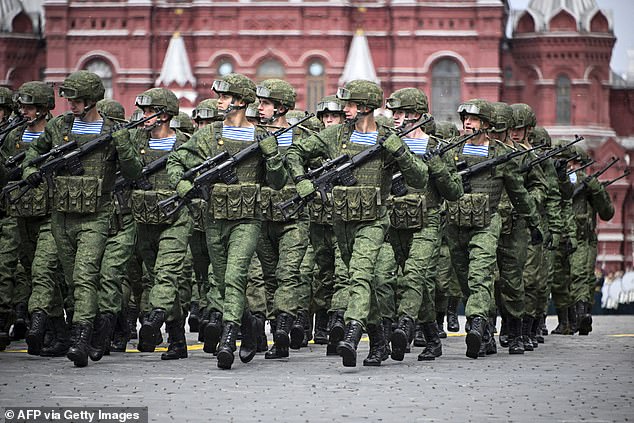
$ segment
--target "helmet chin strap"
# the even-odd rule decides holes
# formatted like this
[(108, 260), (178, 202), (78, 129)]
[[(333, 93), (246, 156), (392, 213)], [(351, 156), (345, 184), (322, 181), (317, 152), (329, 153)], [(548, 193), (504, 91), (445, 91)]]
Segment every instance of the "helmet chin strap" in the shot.
[(272, 117), (268, 118), (260, 118), (261, 123), (264, 125), (270, 125), (274, 122), (280, 117), (284, 115), (284, 113), (280, 113), (278, 107), (276, 106), (273, 111)]
[(230, 105), (228, 106), (226, 110), (222, 111), (221, 111), (224, 115), (225, 117), (230, 113), (236, 110), (239, 110), (246, 109), (247, 106), (246, 105), (242, 106), (239, 106), (235, 104), (237, 100), (236, 99), (232, 97), (232, 101)]
[(39, 111), (36, 112), (36, 116), (34, 119), (27, 121), (27, 126), (29, 127), (33, 126), (40, 121), (46, 118), (46, 113), (42, 113)]
[(82, 112), (79, 116), (80, 119), (83, 120), (87, 113), (95, 107), (96, 107), (96, 103), (94, 103), (84, 107)]

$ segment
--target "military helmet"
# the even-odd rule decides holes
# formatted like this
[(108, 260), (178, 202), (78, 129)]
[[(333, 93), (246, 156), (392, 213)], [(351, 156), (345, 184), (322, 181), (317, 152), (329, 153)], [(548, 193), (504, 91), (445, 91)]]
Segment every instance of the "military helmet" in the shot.
[[(558, 158), (569, 159), (573, 157), (577, 154), (577, 152), (574, 146), (572, 146), (562, 151), (555, 156), (555, 158)], [(567, 140), (562, 139), (552, 140), (552, 146), (553, 148), (557, 148), (565, 145), (569, 143), (569, 141)]]
[(501, 102), (492, 102), (491, 104), (493, 112), (492, 115), (491, 127), (490, 130), (496, 133), (501, 133), (509, 130), (514, 127), (513, 110), (507, 103)]
[(164, 108), (169, 115), (174, 116), (178, 115), (179, 111), (179, 103), (175, 94), (171, 91), (165, 88), (152, 88), (135, 97), (135, 105), (140, 108), (147, 107)]
[(253, 81), (241, 74), (232, 73), (225, 75), (221, 80), (215, 80), (212, 85), (212, 90), (218, 93), (224, 93), (239, 96), (245, 103), (249, 104), (255, 101), (256, 97), (256, 87)]
[(349, 82), (343, 87), (338, 88), (337, 94), (337, 98), (344, 101), (350, 101), (367, 107), (371, 109), (375, 109), (380, 108), (383, 102), (383, 91), (377, 83), (366, 80), (354, 80)]
[(200, 102), (195, 108), (192, 112), (192, 116), (191, 116), (193, 120), (210, 120), (214, 121), (223, 120), (223, 114), (219, 112), (217, 107), (218, 99), (205, 99)]
[(537, 126), (533, 128), (529, 137), (529, 141), (531, 145), (536, 145), (545, 144), (550, 147), (552, 145), (552, 141), (550, 136), (544, 127)]
[(454, 123), (446, 121), (440, 121), (436, 122), (435, 135), (440, 138), (447, 140), (456, 137), (460, 135), (458, 128), (456, 127)]
[(184, 112), (180, 112), (172, 118), (170, 122), (170, 128), (174, 129), (178, 129), (182, 132), (189, 134), (193, 134), (195, 130), (194, 124), (192, 120), (188, 114)]
[(511, 104), (513, 111), (513, 115), (515, 123), (514, 129), (520, 129), (526, 127), (536, 127), (536, 116), (532, 108), (528, 104), (522, 103)]
[(588, 163), (592, 160), (588, 152), (578, 145), (574, 145), (569, 149), (579, 156), (577, 160), (583, 164), (587, 164)]
[[(314, 116), (309, 119), (303, 122), (302, 125), (304, 127), (315, 132), (319, 132), (324, 129), (323, 123), (317, 118)], [(287, 122), (291, 125), (295, 124), (301, 119), (305, 117), (306, 113), (305, 111), (296, 109), (288, 112), (286, 115)]]
[(492, 123), (493, 108), (490, 102), (486, 100), (482, 99), (471, 99), (459, 105), (457, 112), (459, 113), (461, 120), (464, 120), (465, 115), (474, 115), (478, 117), (482, 120), (490, 124)]
[(104, 98), (105, 90), (102, 80), (97, 74), (85, 70), (81, 70), (71, 74), (67, 77), (59, 88), (59, 96), (69, 99), (82, 99), (96, 101)]
[(4, 87), (0, 87), (0, 108), (4, 108), (9, 110), (10, 113), (14, 108), (13, 93), (9, 88)]
[(335, 96), (331, 95), (323, 98), (318, 102), (316, 109), (317, 117), (321, 119), (322, 116), (326, 113), (335, 113), (344, 114), (344, 103)]
[(99, 113), (103, 116), (116, 120), (125, 120), (125, 110), (122, 104), (115, 100), (111, 99), (103, 99), (97, 102), (96, 107)]
[(245, 112), (245, 115), (247, 118), (256, 119), (259, 121), (259, 109), (258, 111), (259, 104), (259, 100), (256, 99), (256, 100), (248, 105)]
[(55, 96), (53, 87), (41, 81), (31, 81), (23, 84), (20, 87), (14, 95), (14, 100), (15, 104), (21, 104), (38, 106), (47, 108), (49, 110), (55, 109)]
[(259, 98), (264, 98), (280, 103), (289, 110), (295, 108), (296, 95), (296, 91), (288, 82), (278, 79), (268, 79), (261, 82), (256, 88), (256, 96)]
[(391, 110), (399, 110), (412, 111), (421, 114), (428, 113), (428, 99), (425, 93), (421, 90), (417, 88), (405, 88), (395, 91), (386, 101), (386, 107)]
[(378, 125), (384, 126), (390, 128), (394, 128), (394, 120), (390, 117), (384, 116), (386, 115), (377, 115), (376, 117), (375, 115), (375, 120)]

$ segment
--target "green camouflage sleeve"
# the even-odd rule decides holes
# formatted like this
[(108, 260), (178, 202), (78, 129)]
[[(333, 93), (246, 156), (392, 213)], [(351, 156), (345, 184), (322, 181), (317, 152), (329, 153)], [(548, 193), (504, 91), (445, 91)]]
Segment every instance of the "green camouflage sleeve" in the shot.
[(140, 177), (143, 165), (139, 152), (135, 144), (131, 141), (130, 132), (128, 131), (117, 131), (113, 136), (112, 142), (115, 147), (122, 176), (123, 176), (127, 179), (133, 180)]
[[(540, 166), (532, 166), (529, 171), (525, 175), (525, 186), (530, 195), (539, 211), (544, 205), (547, 191), (547, 185), (544, 173)], [(531, 152), (522, 156), (523, 163), (527, 163), (535, 157)]]
[(515, 160), (511, 160), (506, 162), (502, 169), (503, 175), (504, 186), (511, 202), (519, 215), (525, 218), (529, 226), (539, 226), (539, 217), (537, 213), (534, 201), (529, 194), (524, 185), (524, 179), (520, 171), (519, 161)]
[(212, 151), (207, 140), (212, 140), (212, 125), (209, 125), (195, 132), (189, 140), (183, 144), (170, 154), (167, 163), (166, 168), (170, 184), (175, 188), (185, 172), (186, 171), (202, 163), (206, 157), (212, 157)]
[(48, 122), (42, 135), (30, 143), (29, 147), (26, 151), (25, 159), (22, 163), (24, 174), (27, 175), (36, 169), (33, 166), (29, 168), (28, 163), (33, 159), (48, 152), (54, 146), (56, 141), (60, 144), (67, 141), (62, 139), (62, 131), (63, 115), (61, 115)]
[(331, 158), (334, 150), (328, 148), (329, 143), (334, 146), (336, 143), (340, 125), (333, 125), (316, 134), (300, 139), (292, 144), (287, 151), (286, 157), (289, 174), (292, 180), (296, 180), (297, 177), (305, 175), (307, 165), (310, 161), (321, 157), (327, 159)]
[(598, 214), (601, 219), (605, 221), (612, 219), (615, 213), (615, 210), (609, 194), (606, 189), (598, 180), (599, 179), (593, 177), (594, 181), (588, 184), (589, 193), (588, 198), (591, 205)]
[(433, 156), (428, 165), (429, 169), (430, 183), (432, 183), (443, 198), (449, 201), (457, 201), (464, 193), (462, 179), (456, 170), (455, 162), (450, 154), (446, 153), (443, 157)]
[(557, 173), (554, 165), (553, 160), (549, 159), (541, 164), (544, 175), (546, 179), (547, 189), (545, 198), (544, 207), (548, 223), (548, 230), (553, 233), (557, 233), (561, 234), (563, 231), (563, 223), (561, 213), (561, 193), (559, 189), (559, 185)]
[(279, 151), (277, 154), (271, 157), (267, 158), (265, 162), (266, 172), (265, 177), (267, 185), (272, 188), (278, 190), (284, 187), (288, 178), (288, 174), (284, 162), (284, 157)]
[(394, 160), (401, 171), (407, 184), (413, 188), (424, 189), (427, 185), (429, 177), (428, 168), (424, 161), (419, 157), (412, 153), (405, 143), (405, 152), (400, 156)]

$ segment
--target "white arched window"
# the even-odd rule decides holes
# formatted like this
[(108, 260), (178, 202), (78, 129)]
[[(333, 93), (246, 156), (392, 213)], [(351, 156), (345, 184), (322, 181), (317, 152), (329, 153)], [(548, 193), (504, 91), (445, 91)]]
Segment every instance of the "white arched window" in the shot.
[(285, 74), (283, 65), (278, 60), (274, 59), (267, 59), (260, 64), (257, 69), (256, 73), (256, 77), (257, 81), (261, 81), (272, 78), (283, 79)]
[(431, 101), (432, 113), (437, 121), (449, 121), (456, 122), (460, 120), (456, 110), (461, 102), (461, 73), (459, 65), (454, 61), (450, 59), (441, 59), (434, 64), (432, 70), (432, 96)]
[(308, 62), (306, 82), (306, 102), (305, 107), (307, 111), (314, 112), (317, 104), (325, 95), (326, 76), (325, 67), (322, 61), (318, 59), (314, 59)]
[(105, 98), (113, 98), (113, 76), (112, 67), (105, 61), (101, 59), (93, 59), (86, 64), (85, 69), (96, 74), (101, 78), (105, 88)]

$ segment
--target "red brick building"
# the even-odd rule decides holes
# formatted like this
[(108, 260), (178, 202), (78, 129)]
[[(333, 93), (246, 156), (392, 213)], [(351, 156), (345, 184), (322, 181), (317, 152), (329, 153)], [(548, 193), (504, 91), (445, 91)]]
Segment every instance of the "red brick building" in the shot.
[[(103, 77), (109, 94), (131, 110), (135, 95), (158, 84), (175, 90), (185, 110), (210, 94), (211, 81), (230, 71), (241, 72), (257, 80), (275, 77), (286, 79), (298, 89), (298, 107), (312, 109), (321, 96), (334, 93), (340, 82), (355, 34), (363, 34), (376, 75), (386, 93), (408, 86), (418, 86), (428, 94), (432, 111), (438, 120), (457, 120), (456, 107), (463, 99), (476, 97), (532, 104), (540, 122), (556, 138), (571, 138), (575, 133), (586, 137), (585, 145), (600, 162), (614, 154), (623, 160), (603, 178), (613, 177), (630, 165), (634, 138), (634, 88), (618, 83), (612, 78), (609, 65), (615, 39), (610, 14), (598, 9), (594, 0), (532, 0), (527, 10), (512, 15), (506, 0), (387, 0), (365, 1), (341, 0), (112, 0), (108, 1), (48, 0), (42, 2), (45, 9), (45, 29), (41, 34), (37, 21), (18, 11), (6, 16), (0, 41), (0, 84), (15, 87), (40, 75), (52, 83), (60, 83), (68, 73), (80, 69), (91, 69)], [(634, 219), (632, 179), (609, 187), (618, 212), (611, 221), (600, 224), (599, 262), (610, 269), (633, 267)], [(504, 36), (508, 20), (512, 20), (512, 37)], [(57, 111), (62, 112), (66, 106), (60, 101)], [(7, 0), (18, 5), (21, 0)]]

